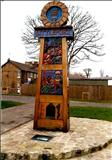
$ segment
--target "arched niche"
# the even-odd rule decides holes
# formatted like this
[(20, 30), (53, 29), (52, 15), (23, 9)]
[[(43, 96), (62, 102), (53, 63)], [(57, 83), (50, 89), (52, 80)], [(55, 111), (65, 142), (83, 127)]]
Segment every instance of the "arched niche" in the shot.
[(46, 118), (49, 119), (55, 119), (55, 106), (51, 103), (50, 102), (46, 108)]

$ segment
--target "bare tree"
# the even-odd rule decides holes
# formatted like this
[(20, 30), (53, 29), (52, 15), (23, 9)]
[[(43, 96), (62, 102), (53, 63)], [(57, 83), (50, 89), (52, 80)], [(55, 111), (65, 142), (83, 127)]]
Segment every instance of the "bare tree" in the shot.
[(92, 70), (91, 68), (86, 68), (82, 70), (84, 71), (87, 78), (91, 78), (90, 77)]
[(100, 71), (100, 77), (104, 77), (104, 70), (102, 68)]
[[(79, 7), (72, 6), (68, 6), (69, 10), (69, 12), (68, 25), (72, 25), (74, 32), (74, 40), (72, 40), (68, 41), (68, 63), (69, 67), (70, 65), (74, 66), (74, 64), (79, 63), (85, 59), (91, 60), (93, 61), (95, 60), (95, 56), (100, 56), (104, 55), (102, 52), (103, 45), (99, 43), (100, 41), (98, 40), (102, 39), (102, 35), (97, 23), (88, 12), (84, 13), (81, 12), (79, 8)], [(38, 15), (35, 19), (28, 16), (25, 23), (26, 29), (26, 30), (22, 35), (22, 40), (27, 50), (27, 52), (30, 58), (37, 58), (39, 53), (39, 43), (38, 38), (34, 39), (34, 28), (43, 25)]]

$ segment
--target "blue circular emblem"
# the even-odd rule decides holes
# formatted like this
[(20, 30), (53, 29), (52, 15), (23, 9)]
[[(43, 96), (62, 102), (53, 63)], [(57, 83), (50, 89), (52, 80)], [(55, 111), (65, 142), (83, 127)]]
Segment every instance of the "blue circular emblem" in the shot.
[(43, 26), (50, 27), (59, 27), (64, 25), (67, 24), (68, 16), (68, 9), (64, 3), (55, 1), (51, 1), (53, 2), (48, 2), (44, 7), (42, 10), (41, 14), (41, 18), (40, 16), (42, 23), (45, 25)]
[(52, 22), (50, 23), (54, 23), (58, 21), (59, 21), (62, 16), (62, 9), (61, 8), (56, 6), (51, 6), (53, 7), (49, 8), (46, 14), (48, 21)]

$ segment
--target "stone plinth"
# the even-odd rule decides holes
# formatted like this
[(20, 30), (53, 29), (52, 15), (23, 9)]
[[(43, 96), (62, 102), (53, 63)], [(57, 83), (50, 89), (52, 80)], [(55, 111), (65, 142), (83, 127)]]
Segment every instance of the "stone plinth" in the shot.
[[(96, 152), (94, 151), (100, 150), (105, 147), (110, 143), (112, 142), (112, 133), (111, 135), (112, 123), (110, 122), (92, 119), (78, 118), (71, 118), (70, 121), (70, 125), (71, 127), (69, 132), (65, 133), (57, 131), (56, 132), (48, 131), (36, 131), (32, 129), (33, 123), (32, 121), (25, 124), (6, 133), (2, 135), (1, 140), (2, 138), (1, 149), (2, 159), (12, 160), (17, 159), (31, 160), (44, 159), (49, 159), (53, 160), (58, 159), (66, 159), (83, 155), (89, 153)], [(50, 136), (54, 136), (53, 137), (49, 142), (38, 141), (30, 139), (37, 134)]]

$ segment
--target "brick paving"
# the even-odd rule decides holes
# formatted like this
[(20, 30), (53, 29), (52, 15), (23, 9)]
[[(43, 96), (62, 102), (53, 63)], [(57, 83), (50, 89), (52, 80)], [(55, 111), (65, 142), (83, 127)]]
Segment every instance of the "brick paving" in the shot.
[[(43, 157), (49, 160), (56, 160), (74, 158), (78, 156), (82, 156), (82, 160), (84, 160), (83, 155), (91, 153), (90, 155), (86, 155), (87, 159), (87, 160), (91, 157), (92, 158), (96, 154), (97, 156), (97, 151), (102, 149), (112, 142), (112, 129), (112, 123), (110, 122), (92, 119), (78, 118), (71, 118), (70, 121), (70, 131), (66, 133), (61, 132), (57, 131), (56, 132), (48, 131), (37, 131), (32, 129), (33, 125), (33, 121), (31, 121), (25, 124), (6, 133), (1, 136), (2, 143), (1, 144), (1, 155), (4, 160), (9, 160), (20, 159), (17, 157), (21, 157), (21, 159), (25, 159), (25, 157), (27, 157), (26, 159), (34, 160), (38, 160), (43, 159)], [(45, 135), (54, 137), (48, 142), (38, 141), (37, 141), (30, 139), (36, 134)], [(111, 155), (107, 148), (100, 157), (108, 155), (108, 159), (106, 160), (111, 160)], [(80, 160), (81, 157), (77, 157), (79, 158), (73, 160)], [(101, 158), (97, 159), (97, 157), (93, 160), (100, 160)]]

